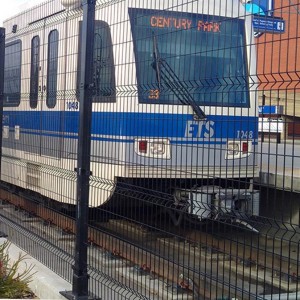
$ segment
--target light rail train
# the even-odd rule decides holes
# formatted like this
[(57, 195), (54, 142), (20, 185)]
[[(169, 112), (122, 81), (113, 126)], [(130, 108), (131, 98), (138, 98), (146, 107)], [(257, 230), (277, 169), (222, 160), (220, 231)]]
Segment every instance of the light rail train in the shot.
[[(259, 192), (252, 189), (251, 181), (257, 174), (255, 151), (258, 139), (258, 106), (256, 94), (256, 51), (254, 46), (251, 20), (240, 1), (215, 1), (157, 0), (150, 1), (130, 0), (100, 0), (96, 5), (94, 46), (93, 95), (90, 195), (90, 207), (97, 207), (109, 202), (120, 186), (127, 184), (134, 191), (137, 186), (145, 190), (155, 190), (171, 196), (173, 206), (200, 219), (229, 217), (238, 220), (244, 217), (259, 214)], [(35, 192), (62, 203), (76, 205), (76, 184), (77, 148), (80, 104), (79, 99), (82, 8), (78, 0), (53, 0), (37, 6), (5, 21), (6, 35), (3, 129), (3, 151), (1, 180), (21, 188)]]

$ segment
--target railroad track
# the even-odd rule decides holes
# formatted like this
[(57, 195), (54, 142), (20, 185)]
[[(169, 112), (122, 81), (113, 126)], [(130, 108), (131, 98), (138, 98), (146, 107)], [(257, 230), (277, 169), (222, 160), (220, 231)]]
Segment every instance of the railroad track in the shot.
[[(262, 238), (256, 239), (254, 244), (253, 239), (241, 241), (237, 238), (228, 240), (223, 237), (217, 237), (209, 233), (196, 230), (181, 231), (180, 235), (168, 234), (150, 230), (145, 226), (125, 220), (110, 220), (106, 222), (93, 222), (93, 226), (89, 227), (88, 235), (90, 244), (94, 245), (92, 257), (101, 257), (109, 252), (116, 265), (116, 271), (124, 281), (133, 281), (138, 285), (144, 284), (153, 297), (159, 299), (216, 299), (221, 297), (240, 297), (244, 299), (258, 299), (260, 293), (265, 293), (268, 289), (283, 292), (296, 292), (298, 287), (298, 282), (293, 279), (299, 277), (298, 258), (299, 248), (295, 250), (296, 244), (290, 243), (290, 248), (285, 251), (289, 254), (285, 256), (282, 249), (288, 245), (275, 246), (276, 238), (261, 242)], [(20, 195), (14, 194), (2, 189), (0, 193), (0, 199), (4, 200), (6, 204), (2, 205), (2, 214), (16, 222), (20, 222), (33, 232), (46, 236), (48, 240), (54, 239), (64, 241), (59, 246), (71, 255), (74, 247), (75, 220), (68, 216), (59, 214), (53, 210), (37, 204)], [(178, 298), (170, 297), (173, 293), (177, 294)], [(94, 251), (100, 251), (96, 255)], [(12, 208), (11, 205), (19, 209)]]

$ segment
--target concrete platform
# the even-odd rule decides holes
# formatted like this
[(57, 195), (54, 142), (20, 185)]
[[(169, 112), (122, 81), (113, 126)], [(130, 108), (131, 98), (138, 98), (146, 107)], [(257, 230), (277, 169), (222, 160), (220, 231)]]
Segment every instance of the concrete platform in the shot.
[[(72, 290), (71, 284), (62, 278), (25, 252), (15, 245), (11, 243), (8, 251), (11, 261), (12, 262), (17, 260), (20, 254), (22, 255), (26, 254), (27, 259), (21, 262), (18, 269), (20, 273), (31, 265), (35, 265), (32, 273), (36, 272), (33, 276), (33, 280), (28, 284), (31, 289), (39, 299), (60, 299), (67, 300), (58, 292), (63, 291), (68, 291)], [(7, 240), (4, 238), (0, 238), (0, 244), (2, 244)]]
[(258, 158), (257, 164), (260, 170), (259, 178), (256, 178), (256, 183), (265, 185), (281, 190), (292, 191), (290, 192), (300, 193), (300, 144), (291, 144), (286, 142), (280, 144), (269, 142), (259, 143), (258, 147), (257, 160)]
[(260, 177), (255, 180), (257, 183), (262, 184), (281, 190), (292, 191), (290, 192), (300, 193), (300, 169), (296, 168), (287, 168), (283, 169), (281, 168), (277, 168), (274, 166), (263, 165), (260, 173)]

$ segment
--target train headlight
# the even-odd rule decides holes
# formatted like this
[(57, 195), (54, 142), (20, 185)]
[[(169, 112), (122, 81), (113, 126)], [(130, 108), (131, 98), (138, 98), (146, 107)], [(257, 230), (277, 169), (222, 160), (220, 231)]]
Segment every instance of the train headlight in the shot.
[(171, 149), (170, 140), (168, 139), (156, 139), (150, 138), (152, 139), (136, 139), (135, 142), (135, 151), (138, 155), (147, 157), (152, 158), (170, 159), (171, 157), (171, 152), (170, 147)]
[(163, 155), (165, 152), (165, 147), (166, 149), (164, 142), (152, 142), (150, 148), (151, 154), (156, 155)]
[(244, 158), (248, 157), (251, 153), (252, 147), (252, 140), (246, 141), (228, 141), (227, 146), (225, 157), (225, 159), (233, 159)]
[(240, 151), (240, 144), (237, 142), (228, 142), (227, 147), (227, 157), (232, 157), (238, 155)]

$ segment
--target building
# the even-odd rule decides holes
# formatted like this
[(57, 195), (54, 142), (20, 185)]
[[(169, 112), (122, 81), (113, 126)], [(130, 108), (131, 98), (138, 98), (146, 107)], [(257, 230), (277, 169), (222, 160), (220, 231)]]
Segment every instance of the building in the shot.
[[(269, 13), (273, 18), (284, 20), (285, 24), (283, 33), (272, 32), (264, 33), (255, 38), (257, 47), (257, 73), (259, 80), (259, 94), (260, 116), (264, 121), (269, 120), (273, 124), (268, 124), (264, 125), (266, 131), (271, 138), (277, 136), (277, 141), (299, 139), (300, 141), (300, 0), (266, 0), (268, 1), (257, 0), (259, 3), (266, 2), (273, 6), (273, 10)], [(276, 123), (278, 129), (276, 133)], [(270, 128), (269, 133), (267, 128)]]

